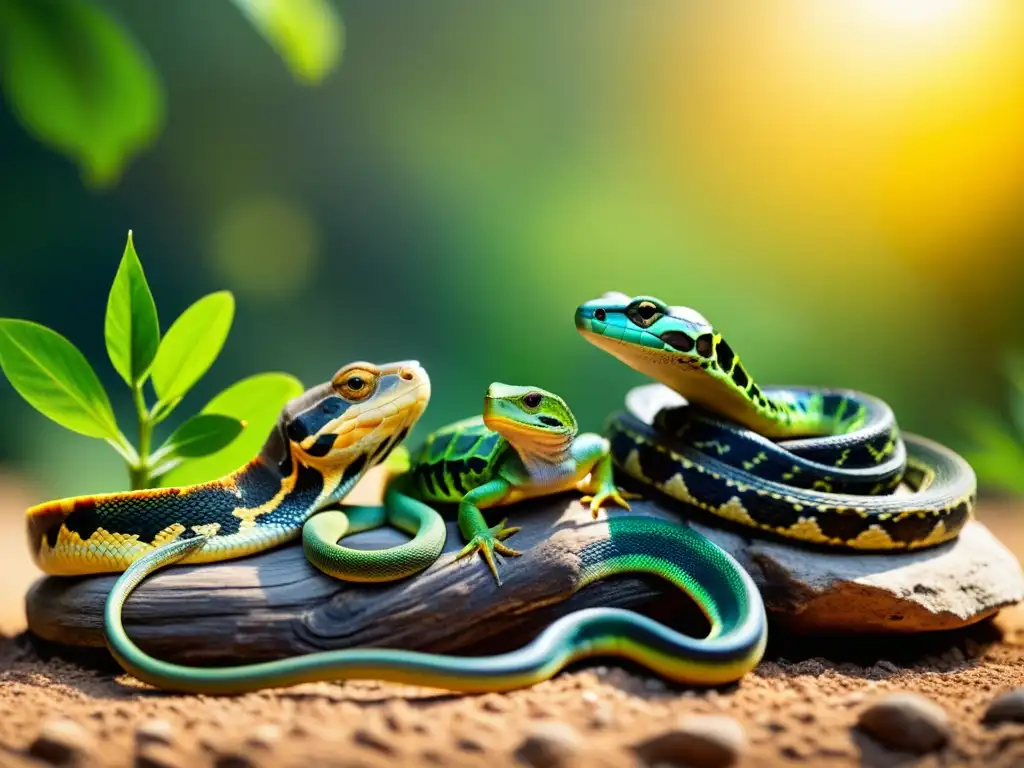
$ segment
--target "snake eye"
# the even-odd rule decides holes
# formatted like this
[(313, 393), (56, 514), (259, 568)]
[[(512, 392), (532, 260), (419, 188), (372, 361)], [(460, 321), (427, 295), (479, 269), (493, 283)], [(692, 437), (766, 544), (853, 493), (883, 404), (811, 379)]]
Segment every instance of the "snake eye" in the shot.
[(606, 313), (604, 309), (597, 309), (594, 314), (595, 319), (603, 323), (606, 319)]
[(627, 316), (634, 324), (643, 328), (649, 327), (663, 315), (663, 311), (653, 302), (646, 300), (642, 300), (629, 306), (626, 311)]
[(332, 383), (336, 392), (350, 402), (358, 402), (366, 399), (372, 394), (379, 378), (378, 374), (368, 369), (360, 367), (339, 372)]
[(532, 392), (523, 397), (523, 403), (530, 408), (536, 408), (542, 403), (542, 396), (540, 393)]

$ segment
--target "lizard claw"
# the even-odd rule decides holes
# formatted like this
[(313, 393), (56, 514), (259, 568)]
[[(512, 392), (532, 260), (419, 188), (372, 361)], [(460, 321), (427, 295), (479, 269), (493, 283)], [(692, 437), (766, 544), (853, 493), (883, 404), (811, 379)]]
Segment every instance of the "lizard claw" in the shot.
[(515, 527), (506, 528), (504, 520), (497, 525), (483, 533), (475, 535), (465, 547), (456, 556), (457, 561), (476, 552), (480, 552), (493, 575), (498, 586), (503, 585), (498, 573), (497, 566), (494, 556), (494, 552), (511, 557), (519, 557), (522, 553), (507, 546), (501, 541), (517, 533), (521, 528)]
[(594, 519), (597, 519), (599, 512), (607, 501), (613, 502), (618, 506), (628, 511), (631, 510), (626, 498), (641, 498), (639, 495), (630, 493), (613, 487), (613, 488), (600, 491), (593, 495), (584, 496), (580, 501), (585, 504), (589, 502), (590, 510)]

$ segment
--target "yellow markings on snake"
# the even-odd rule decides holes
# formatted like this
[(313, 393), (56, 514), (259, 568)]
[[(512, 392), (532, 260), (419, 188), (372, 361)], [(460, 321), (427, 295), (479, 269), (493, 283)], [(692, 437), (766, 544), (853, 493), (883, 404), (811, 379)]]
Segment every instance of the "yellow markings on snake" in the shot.
[(638, 478), (644, 478), (645, 476), (641, 468), (639, 458), (638, 450), (634, 449), (629, 452), (624, 466), (627, 472), (632, 476)]
[(884, 447), (876, 450), (869, 442), (865, 446), (869, 453), (876, 462), (879, 463), (886, 457), (895, 451), (895, 444), (891, 437)]
[[(139, 542), (137, 535), (110, 532), (100, 526), (85, 540), (78, 533), (61, 526), (55, 545), (51, 548), (45, 539), (41, 542), (37, 557), (39, 563), (46, 573), (58, 575), (76, 575), (104, 570), (123, 570), (140, 554), (154, 549), (152, 545)], [(97, 569), (95, 564), (101, 564), (109, 567)]]
[(779, 533), (803, 540), (818, 543), (828, 543), (833, 540), (824, 535), (817, 521), (814, 517), (800, 517), (797, 522), (787, 528), (781, 527), (774, 529)]
[(853, 539), (849, 542), (851, 546), (859, 548), (870, 549), (889, 549), (896, 548), (897, 545), (886, 531), (876, 524), (872, 524), (867, 528), (863, 530)]
[(938, 544), (954, 537), (956, 533), (951, 534), (947, 531), (944, 521), (940, 520), (926, 537), (911, 545), (915, 548), (921, 548)]
[(714, 513), (721, 517), (745, 525), (758, 527), (760, 524), (755, 521), (743, 505), (740, 499), (734, 496), (727, 502), (719, 507)]
[(234, 509), (231, 514), (240, 519), (240, 529), (253, 528), (260, 516), (271, 512), (279, 508), (282, 501), (294, 488), (298, 475), (298, 466), (295, 466), (289, 476), (284, 478), (280, 487), (272, 498), (262, 505), (251, 508), (245, 508), (239, 507)]
[(717, 440), (711, 440), (709, 441), (702, 441), (693, 443), (694, 446), (700, 449), (710, 448), (715, 450), (719, 456), (725, 455), (727, 453), (731, 450), (731, 446), (727, 444), (724, 444)]
[(743, 468), (749, 471), (767, 459), (767, 455), (762, 451), (755, 455), (751, 460), (743, 462)]
[(157, 534), (152, 543), (154, 547), (160, 546), (171, 542), (175, 540), (186, 530), (184, 525), (180, 523), (173, 523), (162, 530)]
[(679, 474), (676, 474), (665, 483), (662, 486), (666, 492), (670, 493), (673, 497), (698, 506), (704, 506), (690, 492), (683, 479)]

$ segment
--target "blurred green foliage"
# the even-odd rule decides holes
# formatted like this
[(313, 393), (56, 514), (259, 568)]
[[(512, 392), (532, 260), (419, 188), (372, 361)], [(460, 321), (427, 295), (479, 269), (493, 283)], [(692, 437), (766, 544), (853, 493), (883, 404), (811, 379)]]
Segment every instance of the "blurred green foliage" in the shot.
[[(1024, 231), (1019, 213), (1024, 197), (1024, 3), (922, 2), (751, 3), (594, 0), (337, 2), (345, 23), (344, 66), (314, 89), (299, 87), (275, 50), (246, 26), (232, 2), (93, 0), (140, 42), (157, 66), (170, 107), (159, 139), (102, 196), (82, 187), (75, 167), (28, 137), (13, 112), (0, 110), (0, 316), (35, 318), (76, 341), (90, 361), (103, 358), (103, 309), (89, 298), (109, 290), (112, 252), (133, 227), (163, 313), (180, 313), (194, 298), (226, 287), (239, 299), (230, 343), (181, 406), (198, 413), (221, 389), (255, 370), (288, 370), (308, 385), (325, 380), (347, 361), (419, 359), (433, 378), (433, 400), (411, 442), (430, 429), (478, 410), (489, 382), (532, 383), (565, 396), (585, 429), (595, 430), (643, 377), (580, 339), (571, 320), (576, 305), (611, 289), (652, 295), (698, 309), (724, 333), (753, 375), (762, 383), (843, 386), (871, 392), (891, 403), (903, 428), (966, 450), (973, 442), (960, 416), (967, 402), (997, 413), (1003, 400), (1002, 351), (1024, 346)], [(0, 464), (31, 475), (44, 497), (115, 489), (125, 481), (117, 457), (42, 420), (0, 381)], [(135, 411), (113, 368), (97, 371), (120, 421)]]
[[(27, 130), (43, 142), (77, 161), (86, 184), (101, 188), (116, 181), (127, 161), (154, 140), (164, 121), (165, 95), (158, 75), (145, 51), (116, 19), (95, 0), (0, 0), (0, 75), (7, 100)], [(326, 0), (233, 0), (281, 56), (299, 81), (317, 84), (334, 67), (341, 53), (342, 31), (340, 20)]]
[(1000, 409), (987, 409), (979, 407), (964, 410), (963, 426), (973, 445), (965, 452), (965, 456), (975, 469), (979, 482), (983, 486), (1013, 494), (1024, 495), (1024, 355), (1016, 354), (1008, 359), (1005, 368), (1009, 391), (1006, 408)]

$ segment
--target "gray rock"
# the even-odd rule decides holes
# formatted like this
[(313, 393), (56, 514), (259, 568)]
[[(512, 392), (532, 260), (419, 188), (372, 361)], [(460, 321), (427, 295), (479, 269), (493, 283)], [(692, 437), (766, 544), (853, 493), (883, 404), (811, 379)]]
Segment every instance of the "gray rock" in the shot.
[(634, 746), (634, 752), (649, 765), (660, 764), (675, 766), (692, 766), (696, 768), (724, 768), (735, 764), (746, 750), (747, 742), (744, 730), (736, 720), (724, 715), (693, 715), (683, 719), (676, 728), (653, 737)]
[(556, 722), (541, 722), (533, 727), (516, 750), (515, 755), (519, 761), (536, 768), (559, 768), (568, 765), (581, 748), (582, 742), (576, 730), (567, 724)]
[(953, 629), (976, 623), (1024, 599), (1024, 574), (1017, 559), (980, 522), (970, 521), (955, 541), (932, 549), (896, 554), (832, 554), (759, 539), (745, 540), (729, 532), (700, 525), (692, 526), (735, 556), (749, 571), (761, 590), (768, 610), (792, 631), (806, 632), (827, 631), (918, 632)]
[(916, 694), (903, 693), (891, 695), (874, 703), (862, 712), (858, 721), (858, 727), (866, 734), (884, 746), (898, 751), (925, 754), (942, 748), (950, 739), (950, 724), (948, 715), (939, 705), (924, 697)]
[(990, 724), (1005, 722), (1024, 722), (1024, 688), (1018, 688), (1000, 695), (990, 704), (983, 717), (982, 722)]

